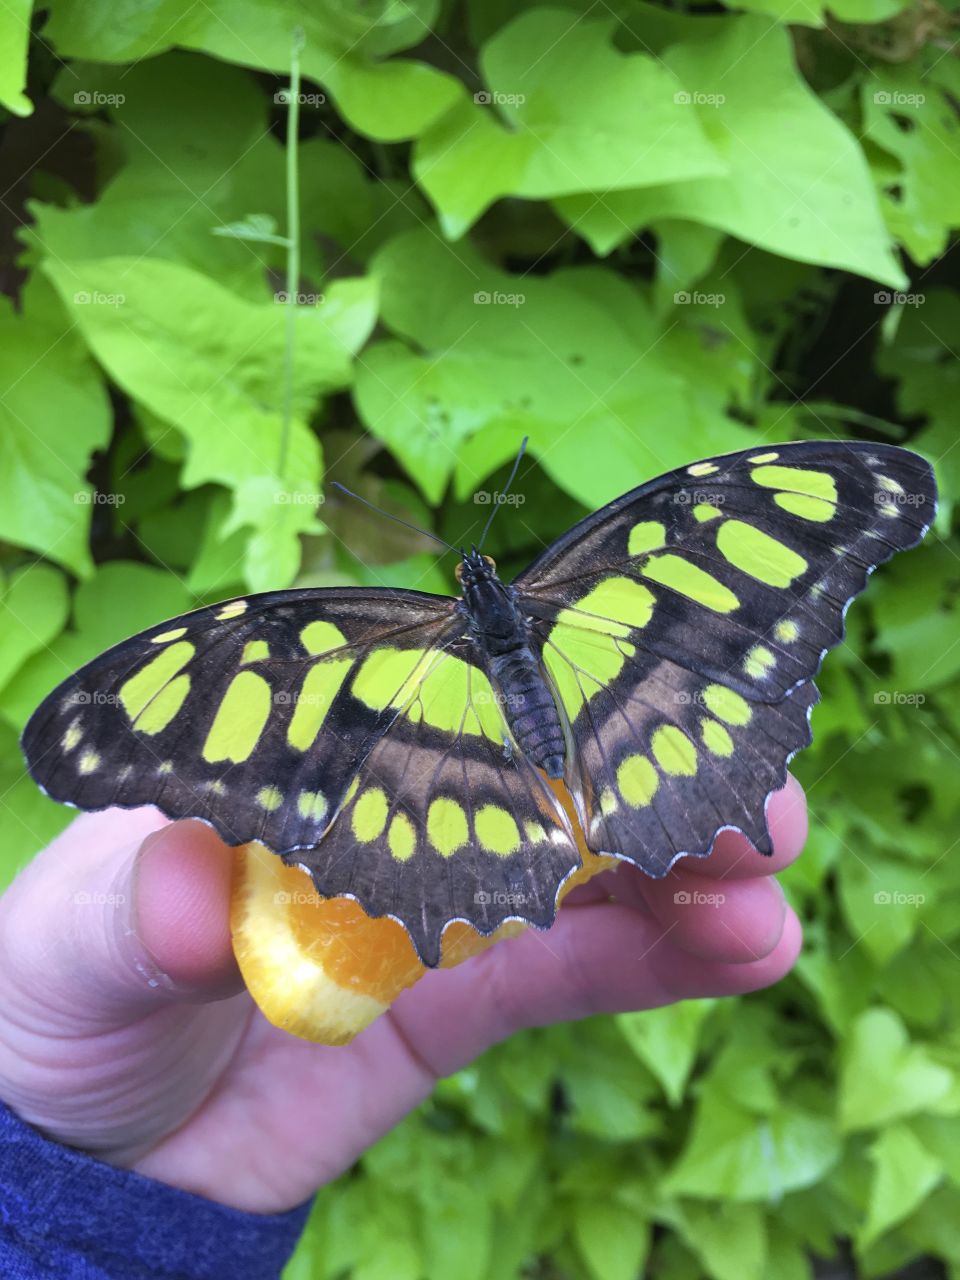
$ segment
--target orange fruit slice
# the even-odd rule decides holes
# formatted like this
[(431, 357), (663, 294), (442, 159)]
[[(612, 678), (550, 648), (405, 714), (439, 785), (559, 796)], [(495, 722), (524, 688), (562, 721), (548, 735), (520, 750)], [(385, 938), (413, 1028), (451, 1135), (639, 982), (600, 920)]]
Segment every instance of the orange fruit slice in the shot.
[[(272, 1024), (303, 1039), (330, 1045), (346, 1044), (384, 1012), (398, 995), (426, 973), (404, 928), (390, 918), (369, 918), (357, 902), (347, 898), (322, 898), (315, 890), (309, 875), (297, 867), (289, 867), (262, 845), (250, 844), (237, 848), (231, 897), (231, 929), (234, 949), (243, 977), (257, 1005)], [(458, 964), (502, 939), (522, 933), (527, 926), (511, 921), (486, 938), (466, 923), (452, 922), (443, 934), (441, 968)], [(616, 859), (588, 852), (568, 795), (559, 783), (551, 784), (572, 820), (583, 865), (565, 883), (560, 898), (599, 872), (619, 865)]]

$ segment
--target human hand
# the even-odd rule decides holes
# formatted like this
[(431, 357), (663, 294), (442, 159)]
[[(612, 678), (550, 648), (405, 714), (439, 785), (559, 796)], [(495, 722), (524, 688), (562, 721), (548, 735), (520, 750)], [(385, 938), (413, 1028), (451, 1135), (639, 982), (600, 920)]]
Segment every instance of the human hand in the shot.
[(774, 984), (790, 969), (800, 949), (800, 925), (771, 876), (798, 856), (806, 835), (806, 810), (800, 785), (790, 779), (768, 806), (775, 856), (762, 859), (735, 833), (722, 834), (709, 860), (683, 859), (662, 882), (629, 867), (602, 874), (570, 893), (552, 930), (503, 941), (452, 970), (430, 972), (350, 1045), (331, 1049), (296, 1039), (267, 1023), (245, 991), (231, 948), (228, 912), (232, 852), (200, 821), (168, 823), (153, 808), (82, 815), (19, 876), (0, 902), (0, 1098), (48, 1136), (114, 1163), (246, 1211), (271, 1214), (294, 1207), (343, 1170), (430, 1092), (436, 1077), (450, 1074), (520, 1028), (599, 1013), (650, 1008), (689, 997), (732, 995)]

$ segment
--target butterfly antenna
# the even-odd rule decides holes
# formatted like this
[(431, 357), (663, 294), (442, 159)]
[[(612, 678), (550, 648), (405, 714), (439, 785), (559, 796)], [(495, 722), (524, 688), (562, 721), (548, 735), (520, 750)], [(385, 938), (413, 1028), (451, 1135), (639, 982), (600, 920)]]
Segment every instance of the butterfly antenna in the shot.
[(505, 486), (500, 495), (500, 502), (495, 502), (486, 523), (477, 546), (478, 551), (482, 547), (497, 511), (511, 488), (528, 443), (529, 437), (525, 436), (522, 441), (511, 471)]
[(332, 482), (332, 487), (339, 490), (348, 496), (356, 500), (382, 516), (426, 537), (430, 538), (456, 554), (460, 554), (457, 549), (433, 532), (423, 529), (381, 508), (354, 492), (348, 489), (342, 484), (338, 482)]

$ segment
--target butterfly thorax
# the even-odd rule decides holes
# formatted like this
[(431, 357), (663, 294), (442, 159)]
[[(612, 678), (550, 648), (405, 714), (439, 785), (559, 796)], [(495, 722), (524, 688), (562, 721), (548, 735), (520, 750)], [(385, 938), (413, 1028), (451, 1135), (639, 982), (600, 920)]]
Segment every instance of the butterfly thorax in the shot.
[(517, 604), (517, 593), (499, 580), (493, 561), (474, 550), (464, 554), (459, 573), (463, 594), (463, 604), (473, 639), (486, 653), (493, 682), (501, 700), (501, 709), (519, 748), (530, 761), (554, 779), (563, 776), (565, 750), (564, 735), (555, 701), (544, 677), (542, 667), (530, 644), (529, 622)]

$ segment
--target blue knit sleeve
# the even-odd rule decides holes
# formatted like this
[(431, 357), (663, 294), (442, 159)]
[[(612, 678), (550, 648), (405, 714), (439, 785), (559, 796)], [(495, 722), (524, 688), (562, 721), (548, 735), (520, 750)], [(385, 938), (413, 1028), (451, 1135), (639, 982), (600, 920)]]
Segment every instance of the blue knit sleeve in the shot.
[(310, 1201), (286, 1213), (262, 1216), (232, 1208), (106, 1163), (49, 1140), (0, 1103), (0, 1275), (5, 1280), (223, 1280), (276, 1280), (294, 1248), (309, 1213)]

